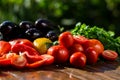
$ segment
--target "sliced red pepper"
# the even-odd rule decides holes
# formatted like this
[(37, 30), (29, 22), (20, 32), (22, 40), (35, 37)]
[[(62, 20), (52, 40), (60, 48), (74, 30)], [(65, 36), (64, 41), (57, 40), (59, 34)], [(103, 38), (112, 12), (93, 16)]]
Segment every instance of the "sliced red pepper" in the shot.
[(6, 66), (11, 65), (11, 59), (6, 58), (6, 54), (4, 54), (4, 55), (0, 57), (0, 66)]
[(17, 68), (21, 68), (25, 67), (25, 66), (27, 62), (26, 58), (22, 55), (16, 55), (11, 58), (11, 62), (12, 66), (16, 67)]
[(9, 52), (11, 48), (11, 46), (9, 42), (4, 41), (0, 41), (0, 56), (1, 56)]
[(33, 63), (27, 63), (26, 66), (28, 68), (36, 68), (44, 65), (44, 64), (46, 60), (44, 59), (42, 60), (40, 60)]
[(54, 57), (48, 54), (43, 54), (41, 55), (42, 59), (45, 59), (46, 60), (44, 64), (45, 65), (50, 65), (54, 63)]
[(40, 55), (29, 55), (29, 52), (26, 51), (22, 53), (21, 54), (25, 55), (28, 62), (28, 63), (32, 63), (43, 59), (42, 58)]
[(4, 56), (6, 59), (10, 59), (18, 54), (16, 53), (7, 53), (9, 54), (5, 54)]
[(29, 54), (30, 55), (39, 55), (39, 52), (35, 49), (31, 47), (24, 44), (14, 44), (16, 45), (12, 46), (11, 51), (16, 53), (23, 52), (27, 51)]
[(11, 59), (1, 59), (0, 62), (0, 66), (7, 66), (11, 65)]

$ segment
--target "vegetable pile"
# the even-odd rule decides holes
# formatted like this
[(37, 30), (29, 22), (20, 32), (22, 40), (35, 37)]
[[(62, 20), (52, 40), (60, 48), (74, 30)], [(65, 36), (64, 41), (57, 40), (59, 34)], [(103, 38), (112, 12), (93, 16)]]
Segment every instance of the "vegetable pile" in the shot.
[(43, 65), (48, 65), (53, 63), (54, 61), (54, 57), (50, 55), (44, 54), (40, 55), (40, 53), (34, 48), (34, 44), (30, 41), (27, 39), (15, 39), (13, 40), (8, 42), (6, 41), (0, 41), (0, 66), (4, 67), (5, 66), (11, 66), (17, 68), (35, 68), (39, 67)]
[(111, 31), (106, 31), (105, 29), (101, 28), (100, 28), (96, 26), (91, 27), (91, 26), (85, 24), (77, 23), (74, 29), (71, 30), (72, 34), (77, 35), (82, 35), (88, 38), (93, 38), (97, 39), (101, 41), (105, 48), (105, 49), (109, 49), (114, 50), (118, 52), (119, 55), (120, 53), (120, 36), (116, 37), (115, 38), (115, 33)]
[[(0, 26), (1, 35), (2, 35), (0, 42), (0, 66), (3, 67), (11, 66), (15, 68), (37, 68), (43, 66), (54, 64), (60, 64), (69, 63), (71, 66), (79, 68), (85, 67), (87, 65), (92, 65), (97, 63), (100, 58), (110, 61), (114, 61), (118, 58), (118, 54), (120, 51), (120, 37), (114, 39), (114, 33), (112, 32), (108, 32), (101, 28), (95, 27), (97, 26), (92, 27), (86, 26), (88, 25), (78, 23), (75, 28), (70, 31), (66, 31), (59, 33), (60, 32), (56, 33), (51, 32), (51, 30), (53, 31), (57, 30), (52, 27), (51, 27), (48, 26), (49, 22), (45, 20), (38, 19), (36, 23), (35, 24), (34, 28), (32, 27), (30, 23), (25, 21), (20, 23), (20, 24), (19, 28), (24, 29), (26, 30), (24, 31), (18, 31), (25, 35), (23, 38), (20, 33), (13, 35), (16, 32), (13, 30), (16, 30), (15, 24), (14, 24), (10, 22), (3, 22)], [(42, 32), (43, 33), (45, 32), (44, 36), (40, 36), (39, 34)], [(47, 31), (45, 31), (45, 29), (47, 26)], [(57, 44), (53, 44), (56, 42), (57, 39)], [(7, 30), (9, 32), (4, 32)], [(29, 36), (26, 34), (30, 34)]]

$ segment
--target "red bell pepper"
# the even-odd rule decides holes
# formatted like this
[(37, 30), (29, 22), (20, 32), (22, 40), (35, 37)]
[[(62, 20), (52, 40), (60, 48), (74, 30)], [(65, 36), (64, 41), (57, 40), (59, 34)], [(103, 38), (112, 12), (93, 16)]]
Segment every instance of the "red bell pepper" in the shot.
[(11, 60), (11, 64), (12, 66), (17, 68), (21, 68), (25, 67), (25, 66), (27, 62), (27, 61), (24, 55), (16, 55), (12, 57)]
[(39, 55), (39, 52), (35, 49), (31, 47), (24, 44), (14, 44), (16, 45), (12, 46), (11, 51), (16, 53), (23, 52), (27, 51), (29, 54), (30, 55)]
[(26, 66), (28, 68), (35, 68), (43, 66), (43, 64), (44, 64), (46, 60), (42, 59), (44, 60), (39, 60), (35, 62), (31, 63), (27, 63)]
[(0, 60), (0, 66), (7, 66), (11, 65), (11, 59), (4, 59), (6, 58)]
[(50, 65), (54, 63), (54, 57), (48, 54), (43, 54), (41, 55), (42, 59), (46, 60), (44, 64), (42, 65)]
[(9, 52), (11, 48), (11, 46), (9, 42), (4, 41), (0, 41), (0, 56), (1, 56)]
[(32, 63), (43, 59), (42, 58), (40, 55), (30, 55), (28, 51), (26, 51), (20, 54), (25, 55), (28, 62), (28, 63)]

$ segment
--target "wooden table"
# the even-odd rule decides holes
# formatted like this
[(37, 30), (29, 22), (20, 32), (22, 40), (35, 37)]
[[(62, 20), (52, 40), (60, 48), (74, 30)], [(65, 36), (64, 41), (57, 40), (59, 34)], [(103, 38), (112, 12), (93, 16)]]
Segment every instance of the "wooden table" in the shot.
[(93, 65), (87, 65), (85, 68), (81, 69), (75, 68), (68, 65), (53, 65), (41, 67), (37, 69), (31, 69), (15, 70), (10, 68), (6, 69), (7, 68), (1, 68), (0, 71), (0, 80), (120, 80), (120, 61), (118, 60), (119, 61), (109, 62), (103, 62), (99, 61), (97, 64)]

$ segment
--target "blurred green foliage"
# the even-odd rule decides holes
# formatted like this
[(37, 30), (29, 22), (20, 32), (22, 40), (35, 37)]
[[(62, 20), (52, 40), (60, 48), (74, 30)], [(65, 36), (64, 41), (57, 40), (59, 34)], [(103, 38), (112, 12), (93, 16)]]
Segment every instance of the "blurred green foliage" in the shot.
[(21, 21), (26, 20), (31, 21), (33, 22), (39, 18), (46, 18), (52, 21), (56, 24), (58, 24), (65, 27), (65, 29), (73, 28), (77, 22), (87, 23), (85, 24), (93, 26), (94, 25), (98, 26), (106, 28), (104, 29), (115, 31), (118, 36), (120, 34), (119, 30), (120, 32), (120, 0), (0, 0), (0, 22), (2, 22), (5, 20), (10, 20), (14, 22), (18, 23)]

